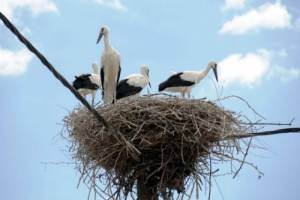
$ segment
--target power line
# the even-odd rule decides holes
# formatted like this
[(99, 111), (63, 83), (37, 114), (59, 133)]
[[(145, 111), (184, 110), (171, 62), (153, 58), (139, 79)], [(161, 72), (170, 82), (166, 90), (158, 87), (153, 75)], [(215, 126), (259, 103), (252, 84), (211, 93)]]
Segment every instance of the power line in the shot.
[(111, 130), (111, 128), (105, 119), (81, 96), (77, 91), (53, 66), (45, 57), (45, 56), (36, 49), (20, 32), (9, 20), (1, 11), (0, 13), (0, 18), (3, 22), (6, 27), (27, 47), (31, 52), (37, 56), (39, 60), (43, 63), (62, 84), (71, 91), (76, 98), (97, 118), (98, 121), (103, 124), (106, 128)]

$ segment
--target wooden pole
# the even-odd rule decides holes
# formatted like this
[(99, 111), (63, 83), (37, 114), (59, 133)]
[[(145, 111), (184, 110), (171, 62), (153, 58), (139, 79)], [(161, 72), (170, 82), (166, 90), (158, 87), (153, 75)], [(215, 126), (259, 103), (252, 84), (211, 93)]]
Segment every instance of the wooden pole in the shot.
[(153, 187), (153, 184), (147, 182), (145, 177), (147, 177), (147, 175), (143, 175), (145, 176), (141, 176), (137, 181), (137, 192), (138, 200), (158, 200), (158, 194), (157, 187)]

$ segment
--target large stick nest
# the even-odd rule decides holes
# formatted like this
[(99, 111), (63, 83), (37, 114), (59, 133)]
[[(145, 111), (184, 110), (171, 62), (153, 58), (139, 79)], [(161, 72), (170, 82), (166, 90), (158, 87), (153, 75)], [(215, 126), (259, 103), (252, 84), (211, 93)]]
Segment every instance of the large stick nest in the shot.
[[(203, 180), (210, 181), (213, 173), (211, 165), (219, 161), (240, 161), (234, 157), (235, 152), (239, 152), (243, 155), (247, 154), (241, 147), (240, 142), (231, 136), (246, 134), (251, 127), (243, 125), (240, 115), (225, 110), (214, 102), (203, 99), (199, 100), (192, 100), (170, 97), (141, 97), (130, 101), (120, 101), (112, 105), (97, 107), (97, 111), (107, 120), (115, 132), (108, 132), (106, 128), (96, 120), (92, 114), (82, 107), (76, 108), (70, 115), (65, 118), (65, 122), (72, 145), (71, 149), (78, 164), (82, 180), (96, 193), (106, 199), (112, 197), (116, 199), (129, 196), (127, 194), (136, 195), (137, 190), (143, 190), (136, 187), (138, 180), (143, 183), (148, 193), (159, 193), (163, 195), (174, 190), (184, 193), (191, 182), (199, 188)], [(106, 187), (99, 187), (100, 183), (106, 184)]]

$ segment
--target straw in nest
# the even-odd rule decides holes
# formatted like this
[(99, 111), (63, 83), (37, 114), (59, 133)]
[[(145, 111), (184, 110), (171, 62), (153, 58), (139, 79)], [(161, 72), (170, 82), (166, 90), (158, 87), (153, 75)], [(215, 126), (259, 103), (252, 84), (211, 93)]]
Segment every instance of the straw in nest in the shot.
[[(239, 115), (224, 109), (213, 102), (203, 100), (191, 100), (169, 97), (141, 97), (135, 100), (118, 102), (112, 105), (97, 107), (97, 111), (112, 125), (113, 129), (124, 136), (125, 140), (118, 139), (116, 132), (109, 132), (94, 118), (92, 114), (82, 107), (77, 108), (64, 120), (68, 129), (68, 133), (72, 143), (72, 150), (82, 176), (81, 178), (90, 184), (90, 188), (105, 199), (112, 197), (120, 199), (129, 195), (148, 196), (159, 193), (164, 196), (169, 191), (177, 190), (179, 193), (187, 191), (190, 182), (197, 185), (197, 189), (201, 188), (200, 182), (209, 181), (213, 172), (211, 168), (212, 162), (237, 160), (234, 156), (234, 151), (245, 153), (242, 149), (239, 141), (225, 138), (230, 136), (244, 134), (248, 132), (251, 127), (242, 125)], [(129, 143), (135, 147), (138, 153), (134, 155), (128, 148)], [(108, 186), (103, 189), (99, 186), (100, 181)]]

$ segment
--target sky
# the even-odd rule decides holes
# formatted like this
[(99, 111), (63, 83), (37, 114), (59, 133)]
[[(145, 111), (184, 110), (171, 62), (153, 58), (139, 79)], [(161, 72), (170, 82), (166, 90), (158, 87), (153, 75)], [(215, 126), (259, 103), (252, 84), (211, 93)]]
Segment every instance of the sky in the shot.
[[(193, 98), (206, 97), (213, 100), (221, 96), (237, 95), (243, 97), (269, 122), (288, 122), (295, 117), (294, 126), (300, 126), (300, 110), (298, 105), (300, 101), (300, 68), (299, 64), (300, 42), (300, 2), (292, 0), (196, 0), (189, 1), (169, 0), (136, 1), (121, 0), (0, 0), (0, 9), (70, 82), (77, 74), (92, 72), (92, 62), (99, 63), (104, 44), (96, 45), (97, 36), (102, 25), (109, 25), (111, 43), (121, 53), (122, 77), (138, 72), (142, 64), (149, 64), (152, 87), (149, 91), (156, 94), (158, 84), (167, 78), (173, 72), (187, 70), (202, 70), (209, 61), (217, 61), (220, 80), (215, 89), (212, 73), (192, 91)], [(67, 89), (63, 87), (31, 53), (0, 23), (0, 112), (0, 183), (1, 199), (24, 200), (63, 200), (68, 199), (79, 200), (87, 198), (87, 188), (83, 185), (77, 188), (79, 175), (74, 167), (68, 148), (68, 142), (61, 138), (62, 120), (79, 103)], [(230, 176), (219, 177), (213, 187), (212, 200), (264, 199), (283, 200), (298, 200), (300, 196), (299, 184), (300, 176), (300, 158), (298, 154), (300, 143), (300, 134), (256, 138), (255, 143), (264, 146), (267, 150), (253, 150), (248, 159), (256, 164), (265, 174), (260, 180), (252, 168), (246, 166), (235, 180)], [(223, 102), (225, 109), (241, 112), (253, 120), (258, 120), (243, 102), (233, 99)], [(227, 165), (217, 167), (224, 171), (229, 170)], [(204, 190), (202, 198), (208, 197)], [(279, 127), (266, 127), (266, 129), (275, 129)]]

